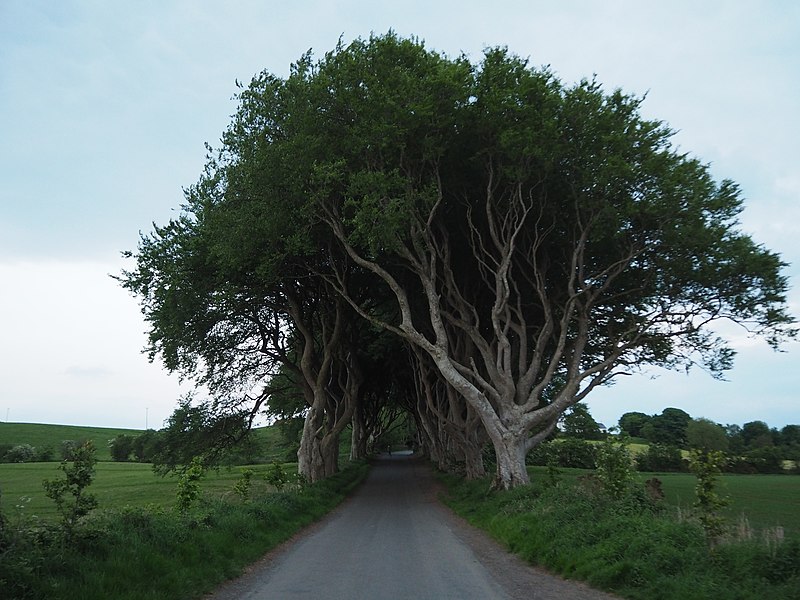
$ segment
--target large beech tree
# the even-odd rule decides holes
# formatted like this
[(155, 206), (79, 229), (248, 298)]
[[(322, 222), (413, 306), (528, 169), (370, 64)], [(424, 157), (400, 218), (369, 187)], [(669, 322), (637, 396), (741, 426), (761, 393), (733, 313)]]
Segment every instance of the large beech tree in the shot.
[[(714, 180), (705, 164), (671, 147), (671, 130), (662, 122), (642, 118), (641, 100), (586, 80), (568, 87), (546, 69), (536, 69), (502, 49), (488, 49), (479, 65), (462, 57), (451, 59), (391, 33), (338, 47), (316, 63), (307, 55), (295, 64), (286, 80), (262, 72), (240, 94), (240, 107), (204, 177), (191, 191), (184, 222), (197, 226), (197, 213), (221, 214), (229, 226), (210, 228), (202, 234), (220, 258), (211, 286), (224, 296), (229, 277), (271, 297), (275, 282), (296, 282), (297, 273), (319, 278), (360, 316), (407, 342), (417, 354), (419, 390), (431, 394), (419, 405), (429, 426), (434, 414), (449, 437), (471, 461), (470, 441), (490, 440), (497, 460), (496, 483), (504, 489), (528, 482), (524, 455), (551, 433), (562, 413), (600, 385), (648, 364), (672, 367), (700, 364), (717, 376), (731, 365), (733, 352), (710, 326), (722, 319), (735, 321), (774, 346), (795, 334), (785, 301), (787, 285), (780, 258), (737, 229), (742, 196), (734, 182)], [(163, 328), (146, 288), (128, 285), (145, 297), (144, 308), (160, 340), (183, 335), (179, 328)], [(163, 256), (163, 269), (180, 270), (182, 257)], [(137, 257), (141, 268), (150, 251), (146, 240)], [(199, 305), (180, 306), (189, 320)], [(440, 382), (430, 383), (431, 368)]]

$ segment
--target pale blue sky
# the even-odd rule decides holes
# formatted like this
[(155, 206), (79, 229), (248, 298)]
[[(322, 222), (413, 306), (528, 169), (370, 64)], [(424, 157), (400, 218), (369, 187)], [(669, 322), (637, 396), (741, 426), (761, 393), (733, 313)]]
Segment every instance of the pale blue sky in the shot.
[[(423, 38), (428, 46), (452, 55), (464, 51), (476, 60), (486, 45), (505, 45), (537, 65), (548, 64), (568, 83), (595, 74), (605, 86), (648, 95), (643, 111), (674, 126), (679, 147), (711, 163), (715, 176), (740, 182), (746, 199), (743, 228), (794, 265), (788, 271), (796, 283), (800, 270), (800, 25), (800, 4), (792, 0), (741, 1), (733, 0), (482, 1), (396, 2), (317, 1), (275, 2), (238, 1), (0, 0), (0, 312), (3, 322), (0, 358), (0, 420), (128, 427), (161, 426), (180, 394), (178, 382), (141, 356), (144, 328), (136, 303), (107, 276), (123, 267), (118, 251), (135, 248), (139, 232), (174, 215), (182, 200), (181, 188), (196, 182), (204, 162), (204, 142), (215, 144), (234, 110), (235, 80), (246, 82), (262, 68), (281, 75), (309, 47), (322, 54), (338, 42), (389, 30)], [(669, 405), (728, 424), (762, 419), (775, 426), (800, 422), (797, 384), (800, 350), (796, 343), (779, 356), (731, 328), (740, 356), (727, 384), (701, 373), (630, 377), (613, 388), (595, 392), (589, 404), (596, 418), (610, 425), (629, 409), (655, 413)], [(791, 295), (794, 314), (800, 313), (800, 292)]]

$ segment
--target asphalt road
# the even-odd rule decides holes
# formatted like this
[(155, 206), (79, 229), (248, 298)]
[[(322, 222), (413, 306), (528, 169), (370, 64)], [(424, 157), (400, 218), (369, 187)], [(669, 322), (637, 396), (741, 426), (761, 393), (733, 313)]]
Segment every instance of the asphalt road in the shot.
[(252, 567), (246, 575), (223, 586), (208, 600), (413, 600), (481, 600), (522, 599), (597, 600), (614, 598), (577, 583), (565, 581), (524, 564), (484, 535), (454, 515), (436, 500), (437, 487), (428, 467), (421, 461), (405, 456), (392, 456), (376, 461), (366, 481), (353, 496), (322, 522)]

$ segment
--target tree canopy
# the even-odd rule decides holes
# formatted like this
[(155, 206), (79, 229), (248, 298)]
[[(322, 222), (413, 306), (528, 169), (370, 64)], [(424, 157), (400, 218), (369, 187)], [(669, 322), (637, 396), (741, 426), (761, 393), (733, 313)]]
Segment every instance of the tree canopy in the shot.
[[(150, 355), (208, 385), (222, 409), (257, 411), (272, 393), (271, 382), (281, 369), (292, 372), (308, 408), (299, 459), (302, 471), (315, 479), (336, 469), (329, 450), (366, 401), (367, 380), (390, 364), (403, 363), (409, 397), (401, 401), (417, 422), (424, 448), (481, 474), (479, 446), (490, 441), (496, 457), (498, 486), (509, 487), (528, 482), (524, 455), (553, 431), (562, 413), (614, 377), (650, 365), (681, 367), (699, 364), (716, 376), (732, 366), (733, 350), (710, 327), (719, 319), (733, 320), (775, 346), (795, 333), (786, 305), (787, 282), (780, 257), (738, 230), (741, 193), (735, 182), (714, 180), (707, 165), (672, 147), (669, 126), (640, 116), (641, 98), (605, 89), (593, 79), (571, 85), (501, 48), (488, 49), (477, 65), (464, 56), (451, 58), (391, 33), (339, 46), (316, 61), (307, 53), (283, 79), (264, 71), (239, 93), (239, 107), (199, 181), (187, 190), (182, 216), (142, 237), (134, 269), (121, 275), (122, 284), (140, 297), (150, 328)], [(385, 349), (377, 366), (363, 349)], [(379, 341), (392, 334), (398, 344)]]

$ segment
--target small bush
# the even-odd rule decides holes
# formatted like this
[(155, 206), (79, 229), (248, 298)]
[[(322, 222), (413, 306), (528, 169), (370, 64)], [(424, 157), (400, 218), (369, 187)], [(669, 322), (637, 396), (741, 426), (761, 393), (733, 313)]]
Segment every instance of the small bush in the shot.
[(201, 457), (194, 457), (189, 466), (181, 475), (178, 482), (177, 499), (177, 509), (182, 513), (188, 512), (198, 499), (200, 494), (200, 481), (205, 473)]
[(710, 541), (715, 544), (725, 530), (725, 522), (719, 511), (728, 504), (728, 500), (717, 493), (717, 478), (721, 472), (721, 466), (724, 462), (724, 454), (720, 451), (712, 451), (692, 450), (689, 459), (690, 470), (697, 477), (695, 506), (699, 511), (700, 521)]
[(282, 491), (289, 480), (289, 476), (284, 469), (281, 463), (277, 461), (273, 461), (270, 466), (265, 476), (266, 481), (278, 491)]
[(247, 502), (249, 499), (253, 476), (255, 472), (252, 468), (248, 468), (242, 470), (240, 479), (234, 484), (234, 491), (240, 498), (243, 502)]
[(686, 466), (683, 459), (679, 447), (657, 444), (650, 444), (646, 452), (636, 457), (636, 467), (638, 471), (647, 472), (680, 472), (686, 470)]
[(96, 458), (94, 445), (90, 440), (73, 450), (73, 460), (71, 465), (65, 460), (59, 465), (59, 469), (64, 473), (64, 478), (52, 480), (44, 480), (43, 485), (46, 496), (55, 502), (62, 521), (62, 525), (66, 533), (72, 538), (79, 519), (85, 516), (92, 510), (97, 507), (97, 501), (93, 494), (86, 492), (86, 488), (91, 484), (95, 473)]
[(601, 444), (597, 454), (597, 463), (596, 474), (606, 492), (613, 498), (620, 499), (632, 487), (634, 479), (632, 457), (626, 444), (616, 441), (609, 437)]
[(544, 443), (535, 448), (527, 457), (527, 463), (532, 465), (545, 466), (549, 465), (553, 467), (594, 469), (596, 465), (597, 451), (597, 445), (584, 440), (572, 438), (564, 438), (558, 440)]
[(5, 462), (16, 463), (21, 463), (32, 462), (36, 455), (36, 451), (34, 447), (28, 444), (20, 444), (13, 447), (5, 453)]

